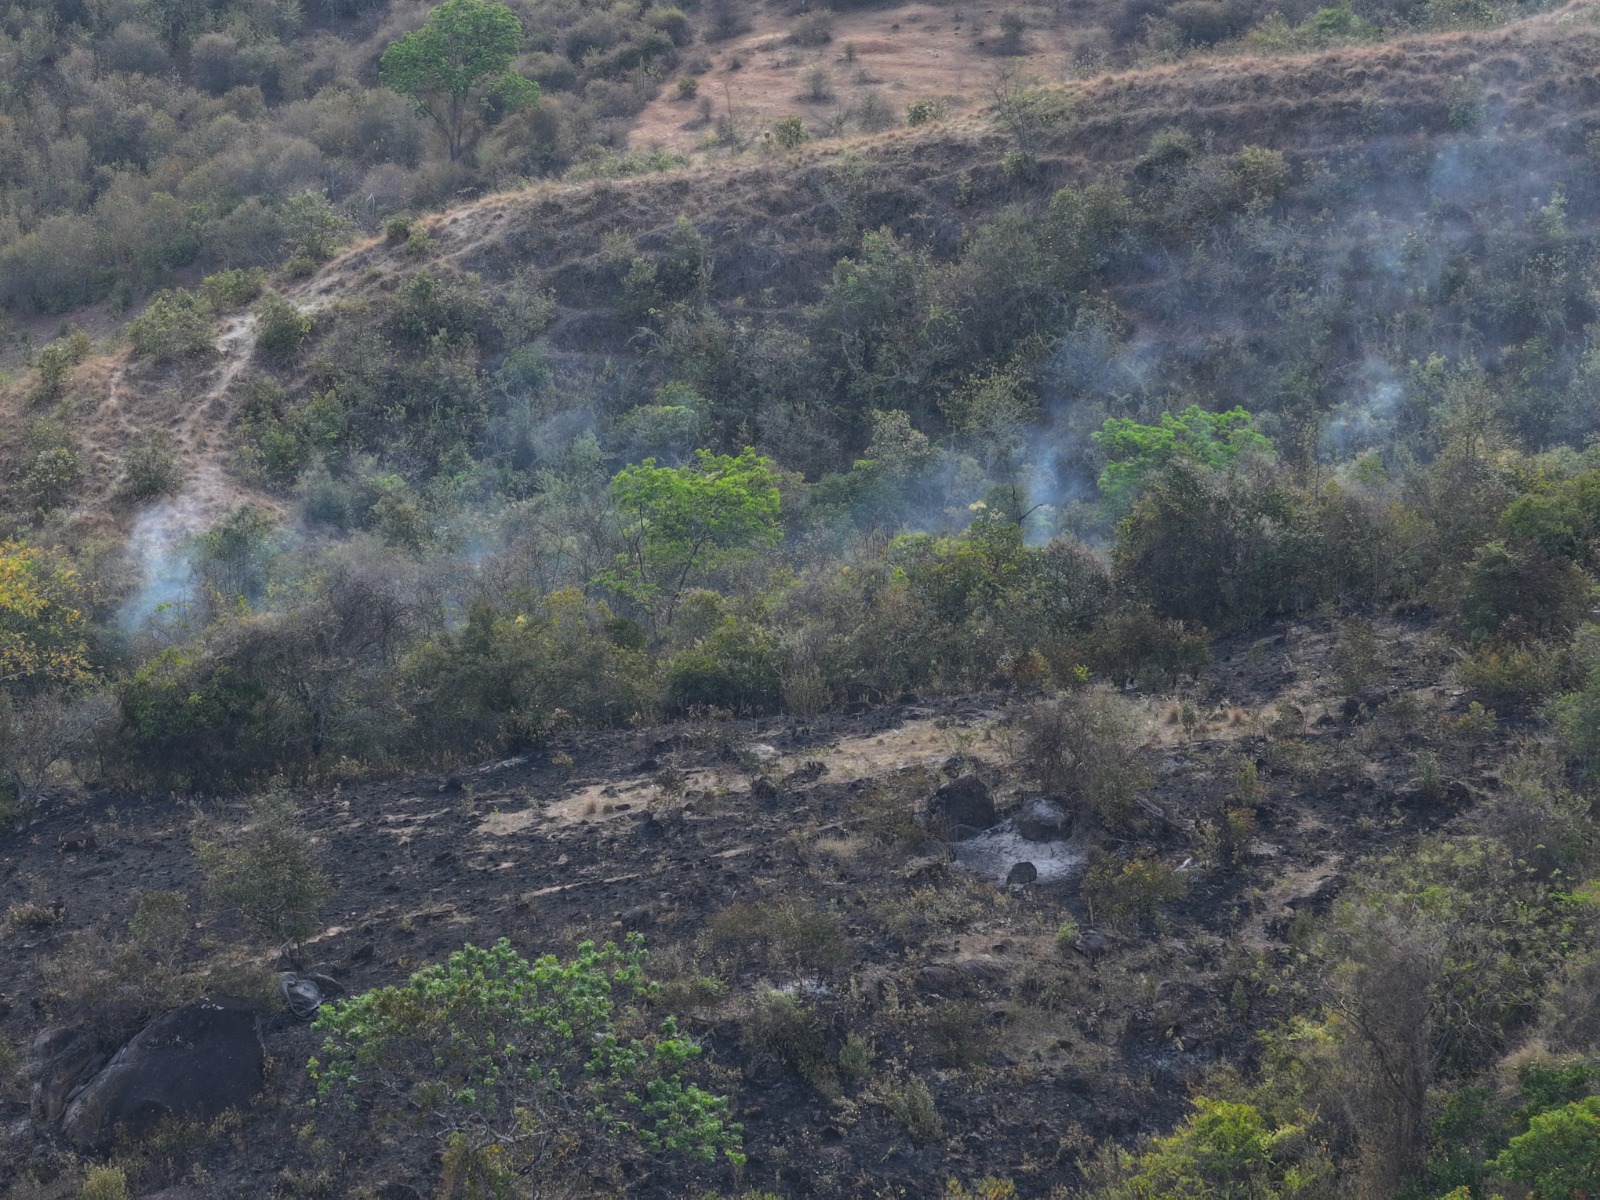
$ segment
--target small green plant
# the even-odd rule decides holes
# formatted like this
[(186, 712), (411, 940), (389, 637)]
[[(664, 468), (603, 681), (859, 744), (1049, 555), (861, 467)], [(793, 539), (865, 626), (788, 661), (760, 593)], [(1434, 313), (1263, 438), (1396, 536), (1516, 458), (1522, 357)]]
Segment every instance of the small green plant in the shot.
[(1083, 894), (1093, 913), (1104, 917), (1114, 924), (1129, 920), (1141, 920), (1155, 915), (1160, 909), (1182, 897), (1186, 890), (1186, 881), (1171, 865), (1153, 857), (1140, 857), (1124, 862), (1109, 858), (1094, 864), (1086, 872), (1083, 884)]
[(79, 1194), (79, 1200), (127, 1200), (130, 1194), (125, 1172), (120, 1166), (108, 1166), (90, 1167)]
[(825, 1095), (835, 1095), (838, 1091), (836, 1063), (828, 1061), (826, 1025), (822, 1017), (790, 993), (773, 990), (758, 998), (742, 1025), (742, 1043), (748, 1053), (770, 1055), (782, 1061)]
[(83, 482), (83, 469), (78, 453), (73, 446), (57, 445), (40, 450), (29, 461), (22, 480), (22, 491), (32, 505), (42, 512), (63, 506), (76, 494)]
[(947, 114), (947, 107), (943, 101), (935, 99), (923, 99), (910, 104), (907, 111), (907, 124), (913, 127), (918, 127), (944, 120)]
[(46, 905), (31, 901), (25, 901), (12, 905), (6, 914), (5, 925), (10, 930), (27, 934), (39, 934), (53, 927), (59, 922), (61, 915), (58, 911)]
[(139, 356), (163, 362), (205, 353), (214, 349), (214, 330), (210, 305), (200, 295), (181, 289), (157, 292), (139, 316), (130, 323), (127, 332), (134, 351)]
[(944, 1132), (943, 1120), (937, 1110), (931, 1092), (923, 1080), (913, 1077), (903, 1085), (886, 1089), (882, 1097), (882, 1104), (902, 1126), (915, 1144), (919, 1146), (931, 1145), (942, 1139)]
[(141, 430), (132, 440), (122, 460), (122, 477), (118, 486), (118, 495), (127, 501), (140, 502), (175, 492), (181, 480), (181, 472), (170, 435), (164, 430)]
[(1339, 690), (1346, 694), (1354, 694), (1368, 686), (1382, 682), (1387, 676), (1387, 656), (1372, 624), (1367, 620), (1357, 617), (1352, 617), (1338, 624), (1339, 641), (1333, 655), (1334, 680)]
[(388, 218), (384, 226), (384, 236), (385, 244), (391, 246), (401, 245), (407, 242), (413, 232), (413, 223), (410, 217), (403, 214), (398, 214)]
[(790, 116), (781, 119), (773, 124), (771, 134), (773, 141), (783, 149), (795, 149), (809, 139), (809, 134), (799, 116)]
[(79, 329), (68, 335), (50, 342), (40, 350), (35, 363), (38, 381), (30, 397), (36, 401), (53, 400), (60, 396), (70, 370), (88, 357), (92, 347), (88, 335)]
[(291, 301), (275, 292), (266, 296), (256, 307), (256, 335), (258, 348), (266, 354), (274, 356), (288, 356), (311, 334), (312, 318)]
[(644, 938), (634, 933), (623, 946), (583, 942), (569, 963), (547, 954), (529, 963), (503, 939), (487, 950), (467, 945), (443, 963), (422, 969), (403, 984), (377, 989), (324, 1010), (313, 1028), (324, 1037), (320, 1052), (308, 1065), (320, 1105), (341, 1102), (353, 1108), (374, 1104), (385, 1091), (399, 1108), (424, 1095), (427, 1110), (465, 1141), (454, 1145), (463, 1171), (484, 1167), (479, 1155), (493, 1145), (514, 1150), (534, 1112), (546, 1120), (587, 1118), (611, 1136), (634, 1140), (648, 1150), (742, 1164), (741, 1129), (729, 1119), (729, 1101), (686, 1080), (685, 1072), (702, 1048), (679, 1032), (673, 1016), (650, 1028), (642, 1011), (658, 990), (644, 975)]
[(208, 276), (202, 282), (200, 292), (212, 308), (220, 312), (241, 308), (257, 299), (265, 287), (264, 275), (261, 271), (236, 268)]
[(680, 101), (692, 101), (698, 96), (700, 88), (700, 81), (698, 77), (692, 76), (684, 76), (678, 80), (675, 88), (676, 98)]
[(831, 41), (835, 14), (826, 9), (819, 9), (802, 15), (792, 28), (789, 37), (794, 44), (809, 47), (821, 46)]
[(857, 1033), (851, 1033), (846, 1036), (837, 1056), (839, 1072), (847, 1078), (857, 1080), (864, 1078), (870, 1071), (874, 1053), (871, 1041)]
[(818, 66), (809, 70), (805, 75), (806, 97), (814, 103), (824, 103), (832, 100), (834, 95), (832, 74), (826, 67)]
[(1068, 916), (1059, 925), (1055, 934), (1055, 943), (1058, 951), (1065, 953), (1073, 949), (1075, 944), (1081, 935), (1081, 926), (1075, 918)]

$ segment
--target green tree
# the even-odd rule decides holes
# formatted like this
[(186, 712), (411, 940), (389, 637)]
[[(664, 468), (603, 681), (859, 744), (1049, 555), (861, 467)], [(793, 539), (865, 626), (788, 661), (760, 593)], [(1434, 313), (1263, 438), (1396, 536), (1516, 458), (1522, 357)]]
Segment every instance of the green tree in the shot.
[(1600, 1096), (1592, 1096), (1531, 1118), (1528, 1131), (1513, 1139), (1491, 1166), (1508, 1179), (1531, 1186), (1531, 1200), (1560, 1200), (1593, 1193), (1600, 1185)]
[(536, 106), (541, 88), (509, 69), (521, 45), (523, 31), (517, 16), (508, 8), (491, 0), (448, 0), (431, 14), (425, 26), (390, 45), (380, 60), (380, 77), (385, 85), (414, 101), (420, 112), (432, 119), (444, 134), (451, 161), (457, 160), (471, 145), (480, 130), (483, 108), (492, 99), (509, 109)]
[(695, 463), (679, 468), (658, 467), (653, 457), (619, 472), (610, 483), (611, 499), (620, 520), (624, 551), (617, 556), (617, 567), (602, 574), (597, 580), (639, 603), (648, 613), (653, 625), (670, 625), (679, 599), (696, 578), (716, 566), (778, 541), (780, 499), (773, 462), (747, 447), (737, 458), (698, 450)]
[(1253, 1105), (1201, 1097), (1194, 1100), (1195, 1112), (1170, 1135), (1156, 1138), (1142, 1155), (1114, 1150), (1109, 1173), (1121, 1178), (1096, 1194), (1111, 1200), (1275, 1200), (1317, 1193), (1328, 1174), (1324, 1153), (1297, 1124), (1273, 1128)]
[(1254, 428), (1254, 415), (1239, 407), (1220, 413), (1210, 413), (1193, 404), (1179, 414), (1163, 413), (1158, 425), (1142, 425), (1130, 419), (1111, 418), (1091, 438), (1109, 460), (1098, 481), (1107, 511), (1117, 517), (1129, 512), (1147, 476), (1176, 460), (1187, 460), (1215, 470), (1226, 470), (1247, 454), (1271, 455), (1272, 443)]
[(18, 540), (0, 542), (0, 687), (78, 683), (90, 675), (85, 610), (90, 594), (73, 567), (63, 558)]

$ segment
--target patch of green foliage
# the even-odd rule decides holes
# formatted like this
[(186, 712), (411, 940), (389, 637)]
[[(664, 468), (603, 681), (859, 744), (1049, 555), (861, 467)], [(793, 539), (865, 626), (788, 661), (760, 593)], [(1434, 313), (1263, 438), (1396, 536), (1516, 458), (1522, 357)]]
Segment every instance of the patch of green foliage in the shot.
[(354, 1109), (426, 1094), (434, 1121), (481, 1144), (513, 1144), (528, 1131), (579, 1121), (650, 1151), (678, 1153), (709, 1163), (720, 1158), (742, 1164), (741, 1128), (730, 1120), (729, 1101), (702, 1088), (685, 1076), (702, 1048), (681, 1033), (670, 1015), (651, 1028), (644, 1010), (659, 986), (645, 977), (643, 938), (635, 933), (623, 945), (583, 943), (566, 963), (549, 954), (528, 962), (503, 939), (486, 950), (467, 945), (442, 964), (423, 968), (403, 984), (376, 989), (325, 1009), (313, 1028), (324, 1037), (319, 1055), (308, 1064), (319, 1104), (344, 1103)]
[(1215, 470), (1228, 470), (1247, 454), (1272, 455), (1272, 443), (1255, 428), (1254, 416), (1239, 406), (1217, 414), (1192, 404), (1181, 413), (1163, 413), (1157, 425), (1145, 425), (1126, 418), (1109, 418), (1092, 439), (1109, 461), (1099, 477), (1099, 486), (1107, 511), (1113, 515), (1125, 514), (1132, 506), (1148, 476), (1179, 458)]

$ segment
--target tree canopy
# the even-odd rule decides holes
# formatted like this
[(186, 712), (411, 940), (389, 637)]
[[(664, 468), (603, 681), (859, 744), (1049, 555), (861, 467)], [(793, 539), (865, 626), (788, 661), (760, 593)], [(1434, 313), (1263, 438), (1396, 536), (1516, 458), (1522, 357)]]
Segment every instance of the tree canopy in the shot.
[(523, 29), (515, 13), (493, 0), (449, 0), (431, 13), (426, 25), (393, 43), (380, 58), (380, 76), (384, 85), (412, 99), (443, 131), (451, 160), (457, 160), (471, 145), (481, 127), (482, 110), (491, 97), (507, 108), (532, 107), (540, 100), (540, 86), (509, 69), (521, 45)]
[(88, 592), (71, 564), (43, 550), (19, 541), (0, 542), (0, 686), (76, 682), (90, 673), (83, 608)]
[(1091, 438), (1109, 460), (1097, 482), (1111, 515), (1127, 513), (1148, 474), (1179, 458), (1214, 469), (1226, 469), (1247, 453), (1272, 454), (1272, 443), (1256, 430), (1253, 415), (1239, 406), (1221, 413), (1210, 413), (1193, 404), (1179, 414), (1163, 413), (1157, 425), (1144, 425), (1129, 419), (1111, 418)]
[(617, 556), (617, 568), (604, 574), (601, 581), (649, 609), (652, 619), (670, 624), (678, 599), (697, 574), (744, 551), (778, 541), (779, 490), (772, 461), (748, 448), (736, 457), (698, 450), (695, 463), (681, 468), (658, 467), (654, 458), (622, 470), (611, 480), (611, 499), (620, 518), (626, 550)]

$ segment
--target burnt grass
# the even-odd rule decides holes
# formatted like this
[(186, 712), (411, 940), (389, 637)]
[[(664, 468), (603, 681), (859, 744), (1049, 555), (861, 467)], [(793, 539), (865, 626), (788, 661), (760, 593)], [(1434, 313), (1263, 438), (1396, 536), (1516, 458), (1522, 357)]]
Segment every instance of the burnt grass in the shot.
[[(551, 1169), (577, 1193), (667, 1197), (754, 1188), (786, 1195), (940, 1194), (946, 1180), (1005, 1176), (1027, 1197), (1078, 1181), (1077, 1161), (1095, 1142), (1166, 1131), (1183, 1115), (1189, 1094), (1223, 1063), (1249, 1072), (1260, 1030), (1314, 1000), (1297, 948), (1358, 861), (1455, 816), (1495, 782), (1496, 744), (1456, 746), (1439, 722), (1466, 709), (1424, 619), (1379, 618), (1382, 681), (1354, 715), (1329, 674), (1339, 636), (1331, 621), (1298, 622), (1215, 644), (1213, 665), (1168, 693), (1128, 692), (1150, 717), (1142, 828), (1132, 839), (1078, 828), (1085, 851), (1158, 856), (1189, 882), (1182, 899), (1145, 918), (1108, 926), (1105, 953), (1092, 959), (1056, 943), (1064, 919), (1091, 927), (1081, 874), (1018, 889), (965, 875), (916, 821), (918, 807), (948, 774), (977, 770), (1006, 811), (1031, 792), (1008, 723), (1028, 697), (1006, 694), (898, 700), (847, 714), (685, 723), (613, 733), (560, 733), (529, 754), (454, 771), (301, 790), (297, 799), (335, 886), (322, 933), (306, 943), (300, 964), (353, 993), (396, 981), (461, 947), (507, 937), (523, 955), (569, 952), (579, 941), (644, 933), (663, 996), (702, 1044), (713, 1083), (731, 1094), (750, 1158), (742, 1176), (629, 1155), (592, 1135)], [(232, 917), (206, 908), (188, 828), (198, 812), (230, 816), (236, 801), (86, 790), (56, 793), (38, 819), (0, 844), (0, 876), (13, 899), (60, 905), (48, 929), (8, 927), (0, 944), (3, 1029), (20, 1069), (5, 1094), (3, 1180), (36, 1180), (39, 1196), (76, 1175), (59, 1133), (30, 1117), (20, 1048), (63, 1019), (97, 1023), (46, 977), (43, 966), (93, 929), (121, 939), (141, 893), (174, 889), (188, 896), (195, 927), (184, 951), (192, 963), (247, 946), (252, 963), (275, 970), (291, 966), (280, 950), (250, 943)], [(438, 1178), (438, 1140), (428, 1128), (369, 1127), (369, 1113), (322, 1116), (321, 1141), (302, 1137), (315, 1035), (286, 1011), (263, 1011), (262, 1033), (272, 1065), (264, 1093), (237, 1123), (150, 1168), (145, 1181), (166, 1195), (383, 1194), (430, 1194)], [(818, 1061), (796, 1064), (749, 1034), (749, 1016), (772, 987), (787, 987), (817, 1013), (826, 1041)], [(1256, 763), (1262, 792), (1248, 844), (1225, 866), (1204, 831), (1242, 763)], [(781, 906), (826, 917), (844, 938), (784, 946), (754, 928), (755, 914)], [(916, 1143), (882, 1100), (914, 1076), (930, 1088), (943, 1131)], [(1428, 801), (1413, 781), (1419, 748), (1436, 749), (1446, 778)], [(849, 1073), (835, 1065), (849, 1036), (870, 1045), (870, 1061)], [(1187, 698), (1199, 719), (1185, 729), (1175, 710)], [(128, 1033), (108, 1018), (100, 1023), (108, 1042)]]

